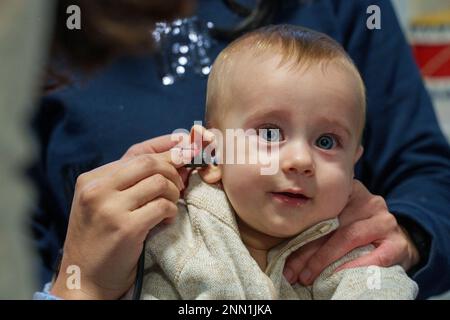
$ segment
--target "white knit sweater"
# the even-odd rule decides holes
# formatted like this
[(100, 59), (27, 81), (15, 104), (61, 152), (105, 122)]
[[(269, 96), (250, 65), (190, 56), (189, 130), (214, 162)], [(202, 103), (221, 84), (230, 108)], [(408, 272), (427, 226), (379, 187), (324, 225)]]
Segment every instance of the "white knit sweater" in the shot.
[(235, 218), (235, 213), (224, 192), (218, 187), (204, 183), (195, 171), (191, 176), (184, 202), (179, 201), (179, 212), (176, 222), (170, 225), (161, 225), (153, 229), (149, 235), (146, 245), (146, 257), (142, 295), (142, 299), (326, 299), (414, 299), (418, 291), (417, 284), (409, 278), (400, 266), (394, 266), (389, 268), (367, 267), (348, 269), (333, 274), (333, 269), (368, 252), (374, 248), (369, 246), (355, 250), (327, 268), (316, 280), (312, 286), (290, 285), (283, 276), (284, 262), (291, 252), (311, 241), (330, 233), (338, 227), (337, 218), (321, 222), (288, 241), (270, 250), (267, 269), (263, 272), (248, 251), (241, 239)]

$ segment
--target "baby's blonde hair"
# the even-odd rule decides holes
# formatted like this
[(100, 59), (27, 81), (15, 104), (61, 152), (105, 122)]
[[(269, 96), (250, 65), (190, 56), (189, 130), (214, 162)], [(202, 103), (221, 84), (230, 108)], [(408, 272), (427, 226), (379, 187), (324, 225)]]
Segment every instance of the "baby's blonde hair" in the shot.
[(365, 119), (366, 99), (364, 83), (356, 67), (351, 59), (340, 44), (325, 34), (302, 27), (290, 25), (270, 25), (250, 32), (237, 39), (227, 46), (217, 57), (212, 68), (208, 81), (205, 118), (207, 127), (218, 127), (225, 114), (225, 106), (218, 103), (220, 95), (226, 91), (225, 79), (229, 73), (228, 71), (232, 66), (237, 53), (251, 53), (256, 57), (269, 54), (281, 54), (280, 66), (290, 63), (293, 68), (307, 67), (314, 64), (321, 64), (324, 68), (328, 63), (332, 62), (351, 72), (356, 78), (357, 82), (358, 98), (361, 108), (361, 126), (360, 131), (362, 135)]

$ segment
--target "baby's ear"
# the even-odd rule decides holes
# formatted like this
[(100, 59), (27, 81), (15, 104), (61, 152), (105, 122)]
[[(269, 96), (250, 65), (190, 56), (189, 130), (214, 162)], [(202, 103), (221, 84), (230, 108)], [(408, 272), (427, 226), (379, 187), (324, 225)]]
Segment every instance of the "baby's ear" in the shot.
[(358, 160), (359, 160), (363, 153), (364, 149), (361, 144), (357, 148), (357, 149), (355, 153), (354, 159), (354, 163), (355, 165)]
[(209, 164), (208, 166), (200, 169), (198, 171), (199, 174), (203, 180), (205, 182), (209, 184), (214, 184), (220, 182), (222, 175), (222, 170), (221, 165), (215, 165)]

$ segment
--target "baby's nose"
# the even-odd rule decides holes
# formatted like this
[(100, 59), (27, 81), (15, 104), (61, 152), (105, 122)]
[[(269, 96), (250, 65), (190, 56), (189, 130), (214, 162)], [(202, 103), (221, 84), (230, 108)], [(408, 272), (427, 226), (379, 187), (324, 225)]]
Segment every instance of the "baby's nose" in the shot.
[(281, 165), (282, 170), (286, 173), (290, 173), (301, 174), (306, 176), (310, 176), (314, 175), (315, 171), (315, 166), (311, 151), (306, 147), (298, 148), (293, 148), (287, 152), (282, 154)]

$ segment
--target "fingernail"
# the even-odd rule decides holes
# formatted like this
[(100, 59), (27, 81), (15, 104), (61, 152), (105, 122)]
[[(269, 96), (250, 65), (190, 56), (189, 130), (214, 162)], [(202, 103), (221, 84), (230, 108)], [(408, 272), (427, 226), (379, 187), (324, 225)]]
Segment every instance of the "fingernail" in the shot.
[(289, 268), (285, 268), (284, 272), (284, 276), (289, 283), (292, 284), (294, 279), (294, 275), (293, 271)]
[(309, 280), (311, 276), (311, 271), (309, 269), (305, 269), (301, 272), (300, 277), (300, 279), (303, 284), (308, 284), (309, 282)]

